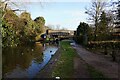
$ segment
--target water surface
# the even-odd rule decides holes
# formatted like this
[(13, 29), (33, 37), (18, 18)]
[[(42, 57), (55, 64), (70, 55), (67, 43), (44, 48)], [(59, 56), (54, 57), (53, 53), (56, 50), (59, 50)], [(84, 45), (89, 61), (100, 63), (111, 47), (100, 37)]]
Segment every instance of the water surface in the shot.
[(52, 56), (50, 55), (54, 55), (54, 54), (57, 50), (58, 48), (56, 46), (50, 45), (45, 46), (44, 44), (44, 46), (41, 44), (34, 44), (36, 45), (28, 46), (24, 46), (13, 48), (7, 48), (2, 51), (3, 53), (3, 77), (6, 78), (34, 78), (41, 69), (48, 63)]

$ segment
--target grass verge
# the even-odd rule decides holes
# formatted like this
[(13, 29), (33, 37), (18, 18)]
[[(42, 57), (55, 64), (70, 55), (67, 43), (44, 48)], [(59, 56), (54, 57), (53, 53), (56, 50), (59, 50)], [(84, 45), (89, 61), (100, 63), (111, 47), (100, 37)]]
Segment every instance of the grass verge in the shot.
[(52, 73), (52, 77), (57, 77), (58, 76), (62, 78), (71, 78), (73, 76), (74, 72), (74, 61), (73, 60), (76, 55), (76, 54), (75, 50), (71, 47), (70, 42), (71, 41), (62, 41), (60, 42), (61, 46), (61, 52), (60, 50), (61, 55), (60, 59), (57, 63), (57, 64)]
[[(73, 62), (74, 57), (78, 57), (79, 56), (73, 48), (71, 47), (70, 42), (71, 41), (63, 41), (60, 43), (61, 51), (60, 50), (61, 55), (59, 61), (58, 60), (57, 64), (54, 69), (52, 73), (52, 77), (56, 77), (67, 78), (72, 78), (74, 74), (74, 60)], [(86, 67), (87, 65), (86, 69), (87, 69), (89, 73), (91, 78), (94, 80), (106, 80), (104, 75), (93, 67), (86, 63)]]
[(111, 80), (107, 78), (103, 75), (103, 73), (97, 70), (93, 67), (87, 64), (87, 69), (91, 78), (94, 80)]

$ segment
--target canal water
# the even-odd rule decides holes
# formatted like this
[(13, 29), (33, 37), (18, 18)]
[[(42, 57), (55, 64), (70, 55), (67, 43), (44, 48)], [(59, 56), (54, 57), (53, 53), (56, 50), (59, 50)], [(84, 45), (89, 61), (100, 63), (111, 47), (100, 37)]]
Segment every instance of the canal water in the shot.
[(38, 43), (37, 44), (30, 46), (24, 46), (13, 48), (7, 48), (2, 51), (3, 52), (2, 55), (3, 53), (2, 57), (3, 55), (2, 60), (3, 58), (2, 62), (3, 60), (3, 72), (2, 70), (3, 74), (3, 78), (34, 78), (45, 65), (46, 65), (57, 50), (58, 48), (56, 46), (52, 45), (45, 45)]

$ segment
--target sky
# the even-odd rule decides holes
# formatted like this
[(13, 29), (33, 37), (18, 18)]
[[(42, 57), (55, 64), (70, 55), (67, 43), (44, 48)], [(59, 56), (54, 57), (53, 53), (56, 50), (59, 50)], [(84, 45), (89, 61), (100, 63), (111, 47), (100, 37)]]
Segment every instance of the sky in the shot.
[(64, 29), (72, 30), (76, 30), (76, 29), (78, 26), (80, 22), (87, 22), (87, 19), (85, 19), (89, 16), (86, 14), (85, 13), (85, 6), (86, 8), (89, 3), (90, 2), (41, 2), (43, 3), (37, 2), (29, 2), (31, 3), (23, 2), (25, 3), (21, 5), (23, 5), (22, 8), (19, 9), (25, 10), (30, 13), (33, 20), (37, 17), (41, 16), (44, 17), (45, 21), (45, 25), (47, 26), (49, 25), (53, 25), (55, 29), (56, 28), (58, 27), (55, 27), (59, 25), (60, 30), (61, 29), (65, 28)]
[(21, 8), (19, 8), (25, 10), (30, 13), (33, 20), (37, 17), (41, 16), (45, 18), (46, 23), (45, 24), (46, 26), (50, 25), (54, 25), (54, 28), (58, 28), (55, 26), (59, 25), (61, 27), (59, 27), (60, 29), (64, 28), (70, 30), (76, 30), (76, 29), (78, 26), (80, 22), (86, 22), (87, 24), (87, 20), (88, 16), (89, 15), (85, 14), (86, 9), (85, 11), (85, 8), (90, 6), (91, 4), (91, 0), (24, 0), (24, 3), (23, 3)]
[(35, 3), (37, 2), (31, 4), (34, 4), (30, 7), (29, 8), (28, 10), (31, 14), (32, 19), (34, 19), (39, 16), (43, 16), (45, 18), (46, 24), (44, 25), (53, 25), (55, 26), (60, 25), (60, 28), (66, 28), (71, 30), (75, 30), (81, 21), (84, 22), (86, 22), (86, 19), (87, 15), (85, 13), (85, 7), (86, 3), (76, 2), (58, 2), (54, 3), (54, 2), (51, 3), (47, 2), (49, 3), (44, 3), (42, 4), (43, 6), (40, 5), (40, 3)]

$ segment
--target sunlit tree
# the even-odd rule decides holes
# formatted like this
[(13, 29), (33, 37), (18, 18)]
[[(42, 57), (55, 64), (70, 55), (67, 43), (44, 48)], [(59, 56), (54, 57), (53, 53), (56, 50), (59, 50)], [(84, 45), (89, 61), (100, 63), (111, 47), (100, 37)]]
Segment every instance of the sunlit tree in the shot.
[(4, 16), (3, 20), (2, 21), (2, 37), (3, 41), (2, 39), (3, 43), (3, 46), (12, 46), (17, 44), (18, 40), (18, 38), (16, 34), (16, 31), (19, 30), (18, 26), (19, 20), (18, 16), (12, 11), (11, 10), (7, 10), (5, 15)]
[(34, 26), (36, 26), (36, 30), (38, 34), (46, 32), (45, 31), (45, 21), (44, 17), (38, 17), (34, 20), (36, 25)]
[(35, 23), (31, 18), (31, 17), (30, 13), (26, 12), (22, 12), (24, 13), (21, 13), (20, 17), (22, 25), (21, 27), (22, 27), (20, 34), (22, 40), (25, 41), (26, 40), (27, 41), (31, 41), (35, 40), (36, 33), (35, 32)]

